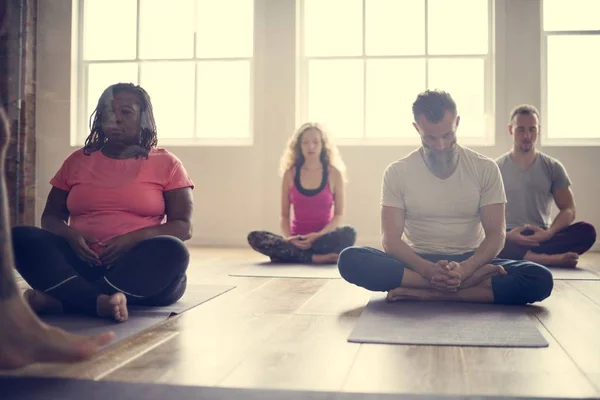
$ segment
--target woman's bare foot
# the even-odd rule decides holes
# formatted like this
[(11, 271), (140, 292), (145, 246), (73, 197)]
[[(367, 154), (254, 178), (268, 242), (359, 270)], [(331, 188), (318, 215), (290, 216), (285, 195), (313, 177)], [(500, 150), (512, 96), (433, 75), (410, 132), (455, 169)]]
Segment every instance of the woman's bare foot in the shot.
[(45, 313), (63, 313), (63, 306), (61, 302), (53, 297), (45, 293), (31, 289), (26, 289), (23, 294), (24, 299), (26, 300), (29, 305), (35, 312), (40, 314)]
[(576, 252), (570, 252), (559, 254), (552, 254), (554, 255), (534, 253), (530, 251), (523, 257), (527, 260), (532, 261), (545, 266), (549, 267), (553, 267), (574, 268), (578, 264), (579, 256)]
[(88, 337), (70, 334), (62, 330), (48, 326), (39, 320), (21, 296), (15, 295), (7, 299), (0, 301), (0, 314), (2, 318), (2, 329), (0, 329), (0, 369), (15, 369), (39, 362), (74, 362), (86, 359), (98, 352), (100, 348), (114, 339), (114, 334), (110, 332)]
[(485, 280), (493, 276), (507, 275), (506, 271), (501, 265), (486, 264), (477, 270), (468, 278), (460, 285), (460, 289), (464, 289), (478, 285)]
[(339, 254), (337, 253), (329, 253), (327, 254), (313, 254), (312, 257), (312, 262), (315, 264), (336, 264), (338, 260)]
[(97, 301), (97, 312), (99, 316), (104, 317), (109, 317), (113, 319), (118, 322), (125, 322), (128, 318), (127, 301), (125, 295), (122, 293), (117, 293), (112, 295), (102, 295), (98, 296)]

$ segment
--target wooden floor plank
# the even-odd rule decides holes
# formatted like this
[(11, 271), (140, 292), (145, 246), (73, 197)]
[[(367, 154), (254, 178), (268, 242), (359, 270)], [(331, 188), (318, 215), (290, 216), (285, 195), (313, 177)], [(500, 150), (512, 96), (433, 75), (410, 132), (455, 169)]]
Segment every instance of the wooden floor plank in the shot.
[(578, 291), (582, 294), (587, 297), (596, 304), (600, 306), (600, 281), (568, 281), (567, 284), (571, 287)]
[(296, 312), (296, 314), (311, 315), (359, 315), (371, 296), (371, 292), (355, 285), (349, 283), (342, 279), (329, 280), (330, 281), (301, 307)]
[(182, 315), (179, 336), (108, 375), (104, 379), (134, 382), (150, 382), (187, 385), (203, 385), (214, 386), (220, 381), (246, 357), (247, 353), (260, 344), (291, 317), (287, 315), (221, 315), (215, 314), (208, 318), (205, 313)]
[(598, 332), (600, 332), (600, 306), (574, 288), (572, 282), (556, 281), (552, 295), (544, 301), (546, 308), (536, 314), (546, 328), (574, 361), (582, 372), (587, 375), (600, 374), (600, 340), (598, 340)]
[(346, 376), (352, 365), (357, 351), (360, 345), (346, 342), (346, 338), (354, 325), (354, 318), (332, 316), (295, 315), (285, 325), (250, 353), (241, 364), (234, 369), (219, 385), (230, 387), (274, 388), (290, 390), (313, 390), (336, 391), (341, 389)]

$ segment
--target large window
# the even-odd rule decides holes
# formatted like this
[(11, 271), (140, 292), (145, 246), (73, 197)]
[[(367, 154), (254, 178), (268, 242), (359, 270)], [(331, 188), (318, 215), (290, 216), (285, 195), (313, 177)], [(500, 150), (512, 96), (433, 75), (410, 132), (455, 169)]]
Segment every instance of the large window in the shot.
[(76, 143), (80, 145), (89, 132), (89, 119), (103, 90), (115, 82), (130, 82), (139, 84), (148, 91), (152, 101), (160, 143), (169, 144), (220, 143), (250, 141), (252, 137), (252, 115), (254, 34), (254, 0), (79, 0), (78, 100), (76, 104), (77, 128)]
[(298, 0), (299, 27), (298, 122), (308, 120), (322, 122), (341, 143), (377, 144), (382, 143), (414, 144), (419, 140), (412, 126), (412, 104), (418, 93), (427, 89), (440, 89), (450, 92), (456, 101), (461, 119), (459, 134), (463, 143), (487, 145), (494, 143), (493, 44), (493, 0)]
[(591, 122), (597, 114), (600, 92), (600, 0), (544, 0), (542, 7), (543, 28), (542, 43), (543, 56), (542, 65), (542, 103), (542, 140), (545, 145), (600, 145), (600, 125)]

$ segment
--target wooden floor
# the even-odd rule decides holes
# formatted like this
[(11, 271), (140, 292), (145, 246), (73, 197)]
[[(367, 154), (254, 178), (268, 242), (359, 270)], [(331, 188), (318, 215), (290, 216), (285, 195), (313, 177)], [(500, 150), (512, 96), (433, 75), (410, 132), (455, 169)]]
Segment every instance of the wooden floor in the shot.
[[(13, 374), (192, 385), (337, 391), (559, 397), (600, 397), (600, 281), (557, 281), (552, 296), (541, 303), (536, 315), (540, 330), (549, 342), (549, 347), (535, 349), (373, 345), (348, 343), (347, 338), (371, 294), (342, 280), (229, 277), (229, 273), (239, 267), (239, 260), (260, 260), (264, 259), (246, 249), (194, 248), (189, 277), (191, 283), (236, 285), (235, 289), (143, 333), (110, 347), (92, 360), (74, 365), (37, 365), (18, 371)], [(600, 270), (600, 252), (583, 256), (581, 264)]]

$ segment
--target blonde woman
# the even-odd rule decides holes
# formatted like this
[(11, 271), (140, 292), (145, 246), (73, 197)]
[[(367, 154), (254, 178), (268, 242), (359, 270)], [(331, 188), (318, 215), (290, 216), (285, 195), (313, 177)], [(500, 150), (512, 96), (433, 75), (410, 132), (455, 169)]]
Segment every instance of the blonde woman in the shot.
[(336, 263), (340, 252), (347, 247), (353, 246), (356, 238), (356, 231), (348, 226), (340, 226), (344, 211), (344, 196), (345, 166), (336, 148), (330, 141), (325, 131), (318, 124), (306, 123), (300, 127), (290, 139), (281, 160), (282, 186), (281, 209), (281, 227), (282, 235), (264, 231), (253, 231), (248, 236), (248, 242), (253, 249), (271, 258), (272, 261), (323, 264)]

